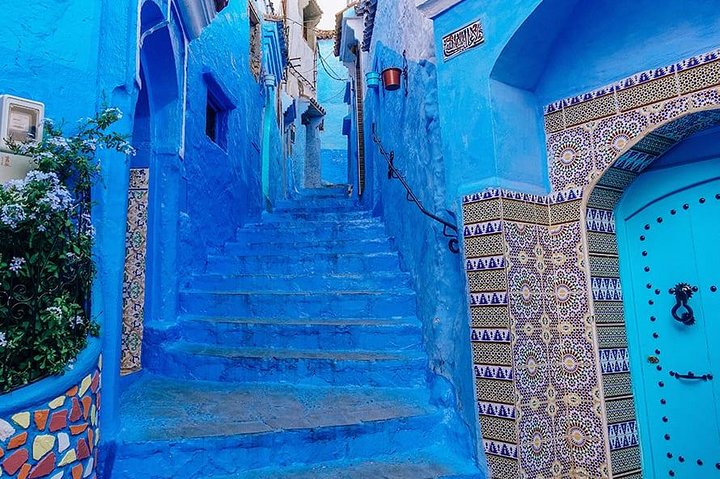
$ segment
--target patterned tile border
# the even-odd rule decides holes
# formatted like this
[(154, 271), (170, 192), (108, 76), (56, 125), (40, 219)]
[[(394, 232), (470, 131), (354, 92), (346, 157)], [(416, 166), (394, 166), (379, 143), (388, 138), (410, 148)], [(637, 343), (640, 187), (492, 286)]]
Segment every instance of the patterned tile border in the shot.
[(9, 417), (0, 418), (0, 476), (12, 479), (32, 479), (48, 477), (52, 479), (67, 478), (78, 479), (85, 478), (96, 479), (95, 471), (97, 463), (99, 435), (98, 421), (100, 406), (100, 399), (102, 358), (100, 359), (96, 370), (87, 375), (79, 384), (49, 402), (25, 411), (19, 411)]
[[(464, 241), (473, 330), (471, 338), (475, 361), (478, 411), (492, 478), (641, 478), (640, 452), (631, 383), (615, 233), (614, 209), (625, 188), (657, 158), (687, 136), (720, 123), (720, 51), (714, 51), (654, 70), (642, 72), (607, 87), (548, 105), (545, 110), (550, 183), (554, 192), (544, 197), (492, 188), (463, 198)], [(515, 421), (513, 441), (503, 442), (489, 417)], [(502, 366), (503, 378), (487, 365)], [(511, 368), (512, 388), (507, 385), (507, 368)]]
[[(614, 168), (638, 174), (656, 158), (689, 134), (720, 123), (720, 113), (714, 111), (720, 102), (720, 50), (700, 55), (651, 71), (643, 72), (611, 85), (592, 92), (556, 102), (545, 108), (545, 124), (551, 187), (555, 190), (563, 190), (574, 187), (584, 187), (595, 182), (612, 164)], [(698, 113), (698, 118), (675, 121), (689, 113)]]
[(126, 252), (123, 291), (123, 325), (121, 367), (124, 374), (140, 370), (142, 346), (144, 314), (147, 244), (148, 200), (149, 196), (149, 168), (131, 168), (130, 173), (130, 182), (128, 194), (128, 207), (126, 241)]

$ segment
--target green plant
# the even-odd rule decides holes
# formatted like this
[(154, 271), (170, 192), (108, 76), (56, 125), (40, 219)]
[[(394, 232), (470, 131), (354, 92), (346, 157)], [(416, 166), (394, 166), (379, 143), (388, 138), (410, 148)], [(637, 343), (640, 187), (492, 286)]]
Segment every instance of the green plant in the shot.
[(104, 148), (130, 154), (135, 153), (123, 136), (106, 130), (122, 117), (119, 110), (111, 108), (81, 122), (74, 136), (64, 137), (60, 128), (47, 121), (44, 139), (36, 144), (19, 144), (8, 142), (15, 153), (31, 157), (38, 167), (22, 180), (11, 180), (0, 187), (0, 393), (10, 390), (49, 375), (62, 373), (86, 346), (88, 335), (98, 335), (99, 327), (91, 318), (89, 312), (89, 294), (95, 271), (92, 254), (94, 230), (91, 220), (91, 188), (98, 178), (100, 168), (95, 156), (97, 149)]

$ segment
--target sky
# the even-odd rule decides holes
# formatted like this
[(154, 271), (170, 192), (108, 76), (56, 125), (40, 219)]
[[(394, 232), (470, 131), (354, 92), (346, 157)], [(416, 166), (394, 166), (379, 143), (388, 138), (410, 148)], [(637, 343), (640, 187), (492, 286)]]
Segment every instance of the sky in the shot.
[(318, 27), (320, 29), (335, 29), (335, 14), (347, 6), (347, 0), (317, 0), (317, 1), (324, 13), (321, 21)]

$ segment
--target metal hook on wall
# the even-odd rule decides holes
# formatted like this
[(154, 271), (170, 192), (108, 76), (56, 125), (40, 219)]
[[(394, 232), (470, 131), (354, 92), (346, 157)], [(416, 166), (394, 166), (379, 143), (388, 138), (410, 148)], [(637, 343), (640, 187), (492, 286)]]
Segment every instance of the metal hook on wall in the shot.
[(409, 91), (409, 67), (407, 59), (407, 52), (405, 49), (403, 52), (403, 73), (404, 85), (405, 95), (407, 98)]

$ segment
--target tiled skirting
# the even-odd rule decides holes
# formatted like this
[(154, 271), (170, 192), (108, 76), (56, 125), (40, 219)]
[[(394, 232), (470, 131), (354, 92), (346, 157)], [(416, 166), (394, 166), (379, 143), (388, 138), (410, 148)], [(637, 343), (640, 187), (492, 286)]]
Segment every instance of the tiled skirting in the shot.
[(123, 292), (123, 326), (121, 368), (124, 374), (139, 370), (141, 366), (141, 359), (144, 315), (147, 243), (149, 168), (132, 168), (130, 172), (130, 183), (128, 195), (128, 208), (126, 242), (126, 253)]
[(493, 478), (604, 478), (641, 479), (640, 451), (631, 385), (613, 211), (625, 188), (657, 158), (687, 136), (720, 123), (720, 56), (716, 51), (639, 74), (602, 89), (549, 105), (545, 110), (550, 183), (555, 192), (545, 197), (492, 189), (463, 198), (465, 258), (473, 327), (471, 339), (475, 370), (479, 420)]

